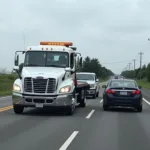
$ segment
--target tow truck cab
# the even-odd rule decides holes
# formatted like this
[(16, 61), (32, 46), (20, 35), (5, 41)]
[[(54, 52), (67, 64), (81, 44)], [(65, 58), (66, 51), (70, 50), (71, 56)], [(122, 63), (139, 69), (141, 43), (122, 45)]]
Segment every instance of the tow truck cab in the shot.
[[(81, 54), (76, 52), (76, 48), (71, 46), (74, 44), (71, 42), (40, 42), (40, 45), (36, 46), (30, 46), (24, 51), (16, 51), (15, 55), (15, 59), (14, 70), (19, 74), (19, 78), (14, 81), (12, 94), (12, 98), (13, 108), (15, 113), (19, 114), (23, 112), (25, 107), (38, 107), (42, 108), (49, 107), (49, 108), (53, 107), (57, 107), (65, 108), (66, 112), (71, 115), (75, 111), (76, 105), (80, 105), (81, 107), (85, 107), (86, 103), (86, 90), (89, 89), (89, 85), (86, 83), (80, 81), (77, 85), (76, 78), (76, 72), (78, 69), (79, 65), (82, 65), (82, 59)], [(22, 71), (19, 73), (19, 52), (25, 54), (25, 57)]]

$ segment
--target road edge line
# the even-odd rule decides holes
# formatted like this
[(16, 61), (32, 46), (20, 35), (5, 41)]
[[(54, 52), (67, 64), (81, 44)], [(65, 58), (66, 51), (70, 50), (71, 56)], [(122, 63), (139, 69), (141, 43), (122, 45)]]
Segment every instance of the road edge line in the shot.
[(142, 98), (144, 102), (145, 101), (149, 106), (150, 104), (150, 102), (144, 98)]
[(0, 97), (0, 100), (5, 99), (11, 97), (11, 95), (9, 96)]

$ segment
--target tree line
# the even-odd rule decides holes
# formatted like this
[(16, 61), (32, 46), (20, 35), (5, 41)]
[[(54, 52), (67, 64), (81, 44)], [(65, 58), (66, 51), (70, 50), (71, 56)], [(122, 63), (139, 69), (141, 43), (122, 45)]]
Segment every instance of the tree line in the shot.
[[(97, 77), (99, 78), (103, 78), (103, 79), (111, 76), (115, 74), (111, 71), (112, 70), (105, 68), (107, 67), (102, 66), (97, 58), (90, 58), (88, 55), (82, 62), (82, 66), (79, 66), (78, 69), (79, 72), (92, 72), (96, 73)], [(20, 74), (22, 72), (23, 64), (22, 62), (19, 66), (19, 70)], [(3, 74), (5, 74), (4, 72)]]
[(106, 68), (107, 67), (102, 66), (97, 58), (91, 58), (88, 56), (83, 60), (82, 65), (79, 70), (81, 72), (92, 72), (96, 73), (97, 77), (102, 78), (106, 78), (110, 76), (114, 75), (114, 74), (111, 70)]
[(131, 78), (142, 79), (147, 79), (149, 83), (150, 81), (150, 62), (147, 66), (145, 65), (142, 66), (142, 68), (138, 68), (134, 70), (136, 71), (132, 70), (128, 71), (130, 70), (127, 70), (122, 72), (121, 75), (127, 78)]

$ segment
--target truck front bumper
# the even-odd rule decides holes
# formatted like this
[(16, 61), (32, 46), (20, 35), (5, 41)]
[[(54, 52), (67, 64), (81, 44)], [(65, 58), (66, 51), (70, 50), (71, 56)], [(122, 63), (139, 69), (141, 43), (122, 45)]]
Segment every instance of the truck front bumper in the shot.
[(88, 96), (97, 94), (96, 93), (96, 89), (92, 88), (88, 89), (90, 90), (87, 90), (86, 95)]
[(46, 107), (55, 107), (68, 106), (75, 105), (76, 103), (75, 99), (74, 99), (72, 94), (55, 95), (46, 96), (44, 95), (45, 96), (37, 95), (25, 95), (18, 93), (13, 92), (12, 95), (13, 106), (14, 105), (23, 105), (25, 107), (39, 107), (37, 106)]

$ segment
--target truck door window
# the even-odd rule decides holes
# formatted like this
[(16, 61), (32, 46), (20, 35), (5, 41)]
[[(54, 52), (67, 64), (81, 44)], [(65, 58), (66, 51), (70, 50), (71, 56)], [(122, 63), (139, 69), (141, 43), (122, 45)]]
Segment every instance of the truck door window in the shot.
[(70, 66), (72, 70), (74, 66), (74, 53), (71, 53), (70, 60)]

